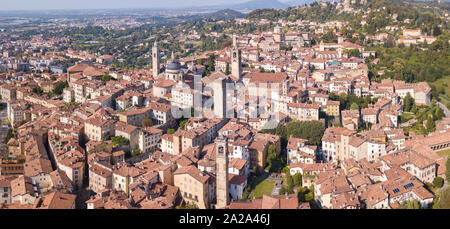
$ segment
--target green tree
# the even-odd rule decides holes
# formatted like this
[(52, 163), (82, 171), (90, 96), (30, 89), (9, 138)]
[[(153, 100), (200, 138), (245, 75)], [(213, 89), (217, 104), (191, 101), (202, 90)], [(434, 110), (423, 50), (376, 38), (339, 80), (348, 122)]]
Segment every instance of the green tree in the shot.
[(63, 93), (63, 89), (68, 87), (69, 86), (67, 82), (64, 82), (60, 81), (56, 83), (55, 82), (54, 90), (53, 88), (53, 93), (57, 95), (61, 95)]
[(186, 123), (190, 120), (187, 119), (183, 119), (185, 120), (181, 120), (179, 124), (180, 128), (184, 130), (185, 130), (186, 126)]
[(174, 134), (175, 133), (175, 129), (168, 129), (167, 132), (167, 134)]
[(282, 124), (279, 124), (276, 129), (275, 132), (276, 135), (280, 136), (280, 138), (285, 140), (287, 141), (288, 136), (286, 128), (286, 126)]
[(444, 179), (440, 177), (435, 177), (435, 179), (433, 181), (433, 186), (439, 188), (441, 188), (442, 187), (444, 183)]
[(111, 80), (112, 79), (111, 75), (107, 74), (106, 74), (102, 76), (102, 81), (106, 82)]
[(359, 108), (358, 104), (354, 103), (353, 103), (350, 108), (352, 110), (359, 110)]
[(436, 24), (434, 24), (433, 29), (433, 36), (437, 37), (437, 36), (441, 35), (441, 31), (440, 27)]
[(205, 74), (208, 75), (213, 72), (215, 71), (215, 58), (214, 54), (210, 54), (207, 59), (206, 62), (206, 67)]
[(299, 173), (297, 173), (293, 175), (293, 181), (295, 186), (298, 187), (302, 186), (302, 175)]
[(266, 164), (266, 169), (270, 171), (268, 172), (279, 172), (282, 168), (282, 162), (280, 158), (276, 149), (275, 145), (269, 145), (267, 153)]
[(137, 148), (133, 150), (132, 149), (131, 156), (135, 156), (140, 154), (141, 152), (139, 148)]
[(318, 121), (292, 121), (286, 124), (286, 131), (288, 136), (292, 136), (293, 137), (307, 139), (309, 143), (309, 144), (316, 145), (320, 145), (323, 134), (325, 130), (325, 128), (322, 122)]
[[(307, 202), (306, 199), (306, 194), (310, 193), (309, 192), (309, 189), (301, 186), (297, 188), (297, 195), (299, 202)], [(309, 196), (308, 198), (310, 198)]]
[(129, 145), (129, 140), (125, 138), (122, 136), (114, 136), (112, 137), (111, 138), (111, 139), (114, 145), (124, 146)]
[(345, 49), (347, 50), (342, 51), (350, 57), (358, 57), (360, 54), (359, 49)]
[(286, 189), (285, 185), (282, 185), (279, 191), (279, 195), (285, 195), (283, 194), (287, 193), (287, 189)]
[(414, 100), (409, 93), (408, 93), (403, 100), (403, 110), (407, 112), (410, 112), (413, 106), (414, 102)]
[(330, 30), (322, 36), (322, 41), (325, 43), (337, 43), (337, 35), (331, 30)]
[(305, 196), (305, 200), (306, 202), (310, 202), (314, 201), (315, 197), (314, 196), (314, 185), (312, 185), (309, 187), (309, 191)]
[(41, 87), (37, 86), (33, 88), (32, 91), (34, 93), (40, 96), (44, 93)]
[(289, 190), (292, 189), (293, 189), (294, 185), (294, 181), (292, 176), (289, 174), (291, 173), (287, 173), (286, 176), (286, 185)]
[(429, 116), (427, 120), (426, 127), (426, 131), (429, 133), (434, 131), (435, 129), (435, 123), (433, 117)]
[(445, 115), (444, 111), (438, 106), (434, 106), (434, 110), (433, 117), (434, 120), (441, 120)]
[(285, 174), (290, 173), (290, 171), (289, 167), (286, 166), (280, 171)]
[(279, 194), (281, 195), (286, 194), (292, 194), (294, 193), (293, 188), (294, 187), (290, 187), (285, 184), (280, 188)]

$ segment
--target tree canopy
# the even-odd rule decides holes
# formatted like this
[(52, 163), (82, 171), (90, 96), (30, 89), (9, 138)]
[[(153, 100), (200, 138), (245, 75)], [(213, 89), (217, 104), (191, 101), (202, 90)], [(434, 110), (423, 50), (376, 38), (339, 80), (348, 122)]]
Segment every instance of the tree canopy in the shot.
[(309, 143), (309, 144), (316, 145), (320, 145), (323, 134), (325, 130), (324, 124), (319, 121), (291, 121), (286, 124), (286, 132), (288, 136), (292, 136), (293, 137), (307, 139)]
[(57, 95), (61, 95), (63, 93), (63, 89), (69, 86), (67, 82), (59, 81), (60, 82), (56, 82), (54, 86), (53, 93)]
[(122, 136), (114, 136), (112, 137), (111, 138), (111, 139), (113, 143), (114, 144), (120, 146), (125, 146), (129, 144), (129, 140), (125, 138)]

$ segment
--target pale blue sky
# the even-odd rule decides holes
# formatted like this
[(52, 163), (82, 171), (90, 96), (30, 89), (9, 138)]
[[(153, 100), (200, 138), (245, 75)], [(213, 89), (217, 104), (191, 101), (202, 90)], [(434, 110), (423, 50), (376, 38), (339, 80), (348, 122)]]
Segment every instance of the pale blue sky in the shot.
[[(214, 5), (231, 4), (245, 2), (250, 0), (0, 0), (0, 10), (29, 10), (52, 9), (87, 9), (110, 8), (155, 8), (178, 7), (201, 6)], [(289, 0), (282, 0), (279, 2), (285, 2)]]

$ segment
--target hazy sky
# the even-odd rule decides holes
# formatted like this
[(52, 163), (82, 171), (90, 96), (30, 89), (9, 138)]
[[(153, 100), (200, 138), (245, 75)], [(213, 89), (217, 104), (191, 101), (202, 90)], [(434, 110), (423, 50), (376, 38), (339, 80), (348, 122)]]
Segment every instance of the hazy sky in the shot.
[(248, 1), (250, 0), (0, 0), (0, 10), (29, 10), (52, 9), (87, 9), (110, 8), (147, 8), (184, 7), (204, 5), (217, 5), (239, 3)]

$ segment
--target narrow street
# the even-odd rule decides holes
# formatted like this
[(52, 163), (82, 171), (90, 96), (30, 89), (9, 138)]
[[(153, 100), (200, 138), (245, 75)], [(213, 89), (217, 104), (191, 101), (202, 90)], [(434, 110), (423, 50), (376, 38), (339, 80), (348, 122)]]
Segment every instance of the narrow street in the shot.
[(271, 194), (274, 195), (278, 195), (283, 183), (283, 179), (281, 174), (277, 173), (273, 173), (266, 179), (274, 180), (275, 182), (273, 189)]
[(76, 201), (76, 209), (85, 209), (87, 208), (86, 201), (89, 200), (90, 196), (92, 195), (92, 191), (90, 191), (88, 187), (84, 185), (83, 186), (81, 190), (78, 190)]

